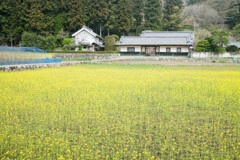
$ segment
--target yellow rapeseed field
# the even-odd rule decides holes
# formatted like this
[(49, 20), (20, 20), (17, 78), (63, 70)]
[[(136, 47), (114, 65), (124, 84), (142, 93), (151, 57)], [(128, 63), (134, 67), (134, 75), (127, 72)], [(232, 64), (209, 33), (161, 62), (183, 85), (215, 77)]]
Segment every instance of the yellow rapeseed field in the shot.
[(217, 67), (157, 66), (86, 65), (85, 65), (67, 67), (42, 69), (7, 73), (0, 72), (0, 159), (124, 159), (240, 159), (240, 66), (234, 66)]

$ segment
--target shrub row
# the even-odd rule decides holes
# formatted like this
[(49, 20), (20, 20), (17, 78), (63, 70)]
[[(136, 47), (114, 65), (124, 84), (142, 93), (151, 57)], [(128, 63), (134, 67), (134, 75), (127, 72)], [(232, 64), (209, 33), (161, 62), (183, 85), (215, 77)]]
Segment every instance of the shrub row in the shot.
[(48, 36), (46, 37), (40, 36), (34, 33), (24, 32), (22, 36), (22, 45), (25, 47), (35, 47), (45, 50), (52, 50), (56, 48), (57, 44), (56, 38), (53, 36)]
[(89, 51), (74, 51), (70, 50), (72, 51), (53, 51), (48, 53), (57, 53), (55, 54), (59, 53), (60, 55), (60, 53), (71, 54), (116, 54), (120, 52), (116, 51), (93, 51), (95, 52), (91, 51), (93, 52)]

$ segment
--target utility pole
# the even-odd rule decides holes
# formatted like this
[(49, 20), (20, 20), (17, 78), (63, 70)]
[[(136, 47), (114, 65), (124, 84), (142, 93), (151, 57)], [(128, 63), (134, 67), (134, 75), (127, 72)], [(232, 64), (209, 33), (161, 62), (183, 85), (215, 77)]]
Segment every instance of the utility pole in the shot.
[(195, 18), (193, 17), (194, 29), (194, 35), (196, 30), (196, 25)]
[(100, 37), (102, 37), (102, 29), (100, 24)]
[(13, 47), (13, 39), (12, 34), (10, 38), (11, 43), (11, 47)]

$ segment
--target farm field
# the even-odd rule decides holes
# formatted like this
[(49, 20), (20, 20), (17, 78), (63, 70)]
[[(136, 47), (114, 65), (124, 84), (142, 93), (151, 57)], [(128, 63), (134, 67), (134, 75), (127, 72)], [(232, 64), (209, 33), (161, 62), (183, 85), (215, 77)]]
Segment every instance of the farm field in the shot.
[(0, 72), (0, 159), (133, 159), (240, 159), (240, 66), (166, 66), (88, 65), (78, 65), (69, 67), (41, 69), (6, 73)]

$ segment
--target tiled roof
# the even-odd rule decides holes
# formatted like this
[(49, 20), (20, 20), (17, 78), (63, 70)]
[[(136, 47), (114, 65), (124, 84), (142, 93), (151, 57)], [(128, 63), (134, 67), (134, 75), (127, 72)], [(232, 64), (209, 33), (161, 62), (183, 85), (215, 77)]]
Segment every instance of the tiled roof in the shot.
[(122, 36), (120, 40), (116, 45), (193, 45), (194, 41), (194, 36), (193, 32), (159, 32), (145, 31), (143, 32), (142, 32), (141, 36)]

